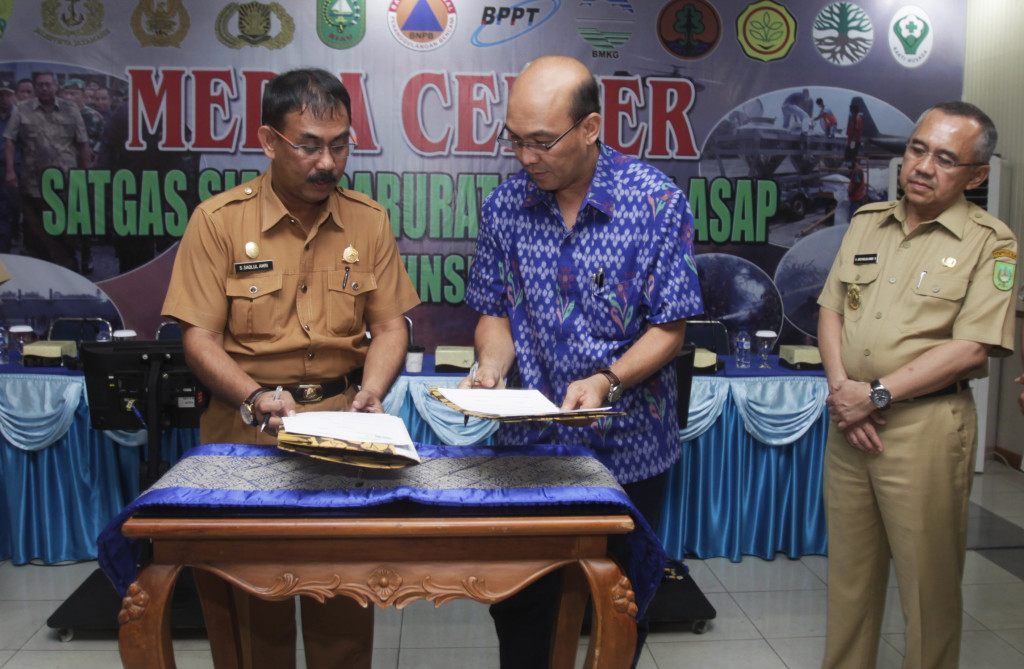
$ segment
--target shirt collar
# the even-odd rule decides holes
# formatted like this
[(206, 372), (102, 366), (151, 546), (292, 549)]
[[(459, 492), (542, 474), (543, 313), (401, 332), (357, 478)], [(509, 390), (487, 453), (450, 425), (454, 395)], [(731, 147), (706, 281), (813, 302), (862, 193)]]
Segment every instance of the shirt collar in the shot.
[[(272, 172), (273, 168), (272, 163), (267, 169), (263, 177), (263, 182), (261, 186), (261, 191), (263, 198), (263, 220), (260, 231), (266, 232), (283, 220), (289, 220), (293, 218), (272, 187)], [(338, 198), (328, 197), (326, 211), (323, 217), (317, 221), (317, 227), (325, 220), (333, 221), (338, 228), (343, 229), (341, 218)]]
[[(924, 221), (923, 224), (938, 223), (961, 240), (964, 235), (968, 218), (968, 212), (969, 204), (962, 192), (957, 201), (945, 210), (937, 217), (929, 221)], [(894, 212), (894, 216), (901, 224), (907, 220), (906, 198), (904, 197), (899, 202)]]
[[(615, 182), (612, 168), (614, 159), (610, 150), (603, 143), (599, 143), (599, 155), (588, 191), (581, 207), (592, 206), (612, 219), (614, 212), (614, 192)], [(541, 203), (547, 203), (553, 206), (557, 206), (553, 192), (541, 190), (532, 179), (528, 178), (523, 206), (528, 208), (532, 208)]]

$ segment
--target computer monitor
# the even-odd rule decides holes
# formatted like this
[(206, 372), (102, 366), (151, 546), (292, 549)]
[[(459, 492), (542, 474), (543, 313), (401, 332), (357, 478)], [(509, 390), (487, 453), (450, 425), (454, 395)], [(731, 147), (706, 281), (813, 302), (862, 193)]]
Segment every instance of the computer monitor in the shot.
[[(128, 340), (130, 341), (82, 342), (80, 354), (86, 385), (92, 426), (97, 429), (143, 429), (149, 427), (151, 408), (157, 411), (157, 431), (169, 427), (198, 427), (200, 415), (207, 402), (208, 394), (188, 368), (181, 340)], [(149, 404), (153, 392), (153, 406)]]

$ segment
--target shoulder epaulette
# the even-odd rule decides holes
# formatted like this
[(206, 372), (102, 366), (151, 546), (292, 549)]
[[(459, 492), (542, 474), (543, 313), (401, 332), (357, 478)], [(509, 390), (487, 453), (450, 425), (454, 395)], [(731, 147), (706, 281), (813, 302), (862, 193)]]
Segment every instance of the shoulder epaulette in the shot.
[(1002, 221), (983, 208), (969, 201), (968, 206), (968, 219), (977, 224), (991, 229), (995, 234), (997, 239), (1016, 239), (1013, 231)]
[(217, 210), (232, 203), (248, 200), (258, 195), (261, 181), (258, 179), (254, 179), (212, 196), (203, 201), (201, 206), (208, 211), (212, 212)]

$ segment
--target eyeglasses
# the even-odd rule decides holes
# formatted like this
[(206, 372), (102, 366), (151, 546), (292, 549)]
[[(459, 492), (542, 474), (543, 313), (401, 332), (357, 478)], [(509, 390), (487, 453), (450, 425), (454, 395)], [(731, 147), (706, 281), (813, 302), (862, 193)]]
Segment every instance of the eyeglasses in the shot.
[(906, 154), (916, 160), (922, 161), (929, 156), (931, 156), (935, 165), (940, 169), (946, 171), (950, 171), (959, 167), (972, 167), (985, 165), (989, 163), (983, 162), (960, 163), (956, 161), (948, 155), (940, 153), (929, 152), (924, 146), (912, 143), (907, 145), (906, 150)]
[(272, 130), (292, 148), (298, 152), (303, 158), (310, 159), (316, 158), (322, 155), (327, 148), (333, 157), (337, 158), (343, 156), (350, 148), (353, 149), (357, 147), (357, 143), (352, 141), (340, 144), (328, 146), (318, 145), (296, 144), (292, 142), (274, 127), (267, 125)]
[[(524, 141), (507, 136), (497, 138), (498, 144), (513, 151), (525, 149), (529, 149), (542, 153), (550, 150), (562, 139), (580, 124), (587, 117), (585, 116), (579, 119), (568, 129), (555, 139), (548, 143)], [(512, 134), (506, 125), (503, 124), (502, 133)]]

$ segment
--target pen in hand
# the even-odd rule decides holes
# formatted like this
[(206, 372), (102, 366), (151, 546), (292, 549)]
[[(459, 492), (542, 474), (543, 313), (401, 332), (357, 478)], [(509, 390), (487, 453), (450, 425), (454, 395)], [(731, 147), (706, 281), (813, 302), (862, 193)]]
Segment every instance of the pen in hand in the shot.
[[(267, 413), (264, 418), (260, 428), (261, 433), (265, 431), (268, 426), (270, 418), (272, 417), (272, 413)], [(283, 386), (278, 385), (275, 390), (273, 398), (274, 401), (278, 401), (283, 390)]]

